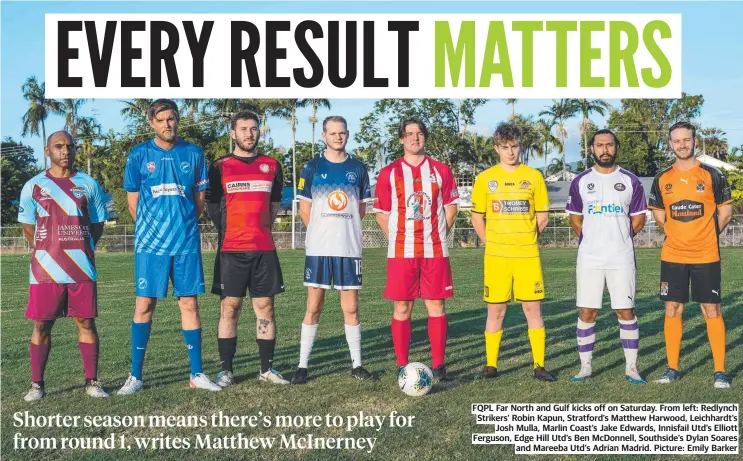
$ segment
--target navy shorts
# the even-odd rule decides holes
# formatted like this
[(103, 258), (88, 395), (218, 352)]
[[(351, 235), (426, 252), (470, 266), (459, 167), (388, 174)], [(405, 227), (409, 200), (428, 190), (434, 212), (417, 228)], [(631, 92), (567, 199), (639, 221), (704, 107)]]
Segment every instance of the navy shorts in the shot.
[(305, 261), (304, 286), (328, 289), (333, 288), (340, 290), (357, 290), (361, 289), (362, 283), (362, 262), (361, 258), (330, 256), (306, 256)]
[(148, 253), (135, 253), (135, 274), (136, 296), (159, 298), (166, 298), (168, 289), (168, 281), (171, 280), (173, 285), (173, 295), (177, 297), (192, 296), (205, 293), (205, 286), (200, 252), (181, 255), (159, 255)]

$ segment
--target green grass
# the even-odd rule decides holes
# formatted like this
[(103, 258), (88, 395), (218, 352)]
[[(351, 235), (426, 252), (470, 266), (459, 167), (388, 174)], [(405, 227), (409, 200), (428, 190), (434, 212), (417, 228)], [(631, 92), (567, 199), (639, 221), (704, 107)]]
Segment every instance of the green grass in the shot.
[[(542, 250), (547, 298), (543, 307), (547, 332), (547, 367), (560, 377), (554, 385), (537, 382), (531, 378), (531, 358), (524, 317), (520, 307), (512, 306), (507, 313), (497, 380), (482, 381), (469, 379), (484, 362), (484, 306), (482, 302), (482, 252), (477, 250), (453, 250), (452, 259), (456, 295), (447, 305), (450, 326), (446, 361), (452, 374), (460, 378), (459, 386), (417, 399), (405, 397), (396, 387), (390, 330), (391, 304), (381, 298), (385, 277), (385, 251), (368, 249), (364, 254), (365, 286), (361, 292), (362, 350), (365, 365), (381, 379), (375, 382), (358, 382), (349, 377), (350, 362), (337, 295), (329, 294), (310, 363), (313, 380), (304, 387), (260, 385), (256, 378), (259, 365), (252, 311), (243, 311), (235, 368), (239, 384), (219, 393), (189, 390), (187, 382), (188, 365), (175, 298), (159, 302), (145, 362), (146, 390), (134, 396), (97, 400), (84, 397), (81, 387), (83, 376), (74, 324), (68, 319), (58, 321), (53, 334), (53, 346), (45, 378), (49, 394), (40, 404), (28, 405), (21, 399), (29, 387), (28, 343), (32, 324), (23, 317), (27, 298), (28, 255), (2, 256), (2, 459), (38, 459), (40, 452), (13, 450), (13, 433), (20, 432), (26, 436), (101, 436), (114, 432), (132, 437), (165, 435), (187, 437), (207, 433), (223, 436), (237, 434), (278, 436), (278, 429), (64, 429), (13, 428), (13, 412), (29, 410), (32, 414), (107, 415), (208, 415), (221, 410), (230, 415), (285, 415), (366, 414), (387, 415), (392, 411), (416, 417), (412, 429), (361, 429), (347, 433), (339, 429), (299, 429), (292, 432), (322, 436), (378, 437), (372, 455), (354, 451), (179, 451), (68, 451), (44, 452), (45, 459), (128, 459), (156, 457), (162, 459), (331, 459), (469, 459), (477, 457), (513, 458), (513, 446), (474, 446), (469, 443), (472, 432), (487, 432), (487, 427), (475, 425), (469, 404), (477, 402), (735, 402), (743, 402), (743, 384), (734, 380), (743, 371), (743, 249), (723, 249), (723, 310), (727, 327), (727, 367), (734, 383), (728, 392), (712, 389), (712, 365), (705, 325), (697, 305), (687, 305), (682, 350), (682, 382), (666, 386), (632, 386), (623, 380), (624, 362), (615, 315), (605, 303), (597, 321), (597, 344), (594, 356), (595, 380), (589, 385), (570, 384), (569, 379), (579, 366), (575, 343), (575, 249)], [(130, 370), (130, 325), (134, 301), (132, 254), (101, 254), (96, 258), (100, 275), (98, 328), (101, 339), (100, 379), (110, 392), (120, 387)], [(641, 327), (640, 371), (649, 378), (656, 378), (665, 368), (662, 303), (657, 299), (659, 250), (638, 250), (637, 311)], [(276, 302), (278, 337), (275, 366), (289, 378), (297, 364), (300, 327), (305, 307), (305, 291), (301, 285), (304, 254), (300, 251), (280, 251), (287, 291)], [(200, 297), (205, 372), (214, 377), (218, 370), (216, 331), (220, 305), (213, 294)], [(430, 363), (424, 307), (419, 303), (414, 310), (411, 360)], [(213, 254), (205, 254), (204, 262), (207, 285), (211, 278)], [(563, 456), (559, 459), (598, 459), (591, 456)]]

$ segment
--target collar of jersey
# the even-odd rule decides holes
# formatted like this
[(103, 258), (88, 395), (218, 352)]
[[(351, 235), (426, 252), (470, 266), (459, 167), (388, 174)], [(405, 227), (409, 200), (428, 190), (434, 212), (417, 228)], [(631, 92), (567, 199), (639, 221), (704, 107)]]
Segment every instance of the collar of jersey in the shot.
[(58, 178), (50, 174), (50, 170), (48, 168), (45, 172), (45, 177), (52, 180), (59, 180), (70, 179), (74, 178), (78, 175), (79, 171), (80, 170), (75, 170), (75, 173), (71, 176), (70, 177)]
[(424, 154), (424, 160), (416, 166), (412, 165), (405, 160), (404, 157), (402, 157), (400, 158), (401, 162), (410, 167), (411, 168), (416, 169), (420, 168), (423, 164), (427, 162), (429, 158), (430, 157)]
[(150, 141), (151, 146), (157, 150), (163, 153), (169, 153), (175, 150), (176, 148), (185, 143), (185, 142), (182, 138), (178, 137), (177, 136), (176, 141), (176, 142), (172, 148), (168, 150), (166, 150), (156, 144), (155, 140), (153, 137)]
[(687, 170), (682, 170), (678, 168), (675, 161), (672, 165), (672, 168), (679, 173), (683, 174), (683, 173), (692, 171), (696, 168), (700, 167), (701, 163), (697, 158), (695, 158), (695, 162), (693, 167), (691, 169)]
[(505, 174), (514, 174), (518, 172), (524, 165), (523, 163), (519, 163), (519, 164), (516, 169), (512, 171), (508, 171), (503, 168), (501, 163), (499, 163), (495, 166), (501, 171)]

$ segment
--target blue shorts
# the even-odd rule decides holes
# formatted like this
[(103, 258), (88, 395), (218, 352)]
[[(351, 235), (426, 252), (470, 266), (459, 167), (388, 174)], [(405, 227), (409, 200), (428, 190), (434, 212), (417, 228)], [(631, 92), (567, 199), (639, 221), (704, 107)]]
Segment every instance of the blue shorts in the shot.
[(305, 263), (304, 282), (304, 286), (328, 289), (333, 288), (341, 290), (359, 290), (362, 285), (362, 258), (319, 256), (306, 256)]
[(168, 279), (172, 280), (173, 286), (173, 295), (177, 297), (192, 296), (205, 293), (205, 288), (201, 256), (200, 252), (188, 254), (171, 256), (167, 255), (159, 255), (148, 253), (135, 253), (135, 274), (136, 296), (159, 298), (166, 298), (168, 289)]

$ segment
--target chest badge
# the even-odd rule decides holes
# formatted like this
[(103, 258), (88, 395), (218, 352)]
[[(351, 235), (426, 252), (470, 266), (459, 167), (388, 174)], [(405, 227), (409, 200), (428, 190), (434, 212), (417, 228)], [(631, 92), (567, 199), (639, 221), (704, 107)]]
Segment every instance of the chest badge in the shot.
[(148, 162), (146, 166), (147, 166), (147, 168), (150, 173), (154, 172), (155, 168), (155, 163), (151, 161), (152, 162)]
[(269, 165), (264, 163), (265, 164), (261, 164), (259, 168), (261, 172), (266, 173), (270, 172), (269, 171)]

